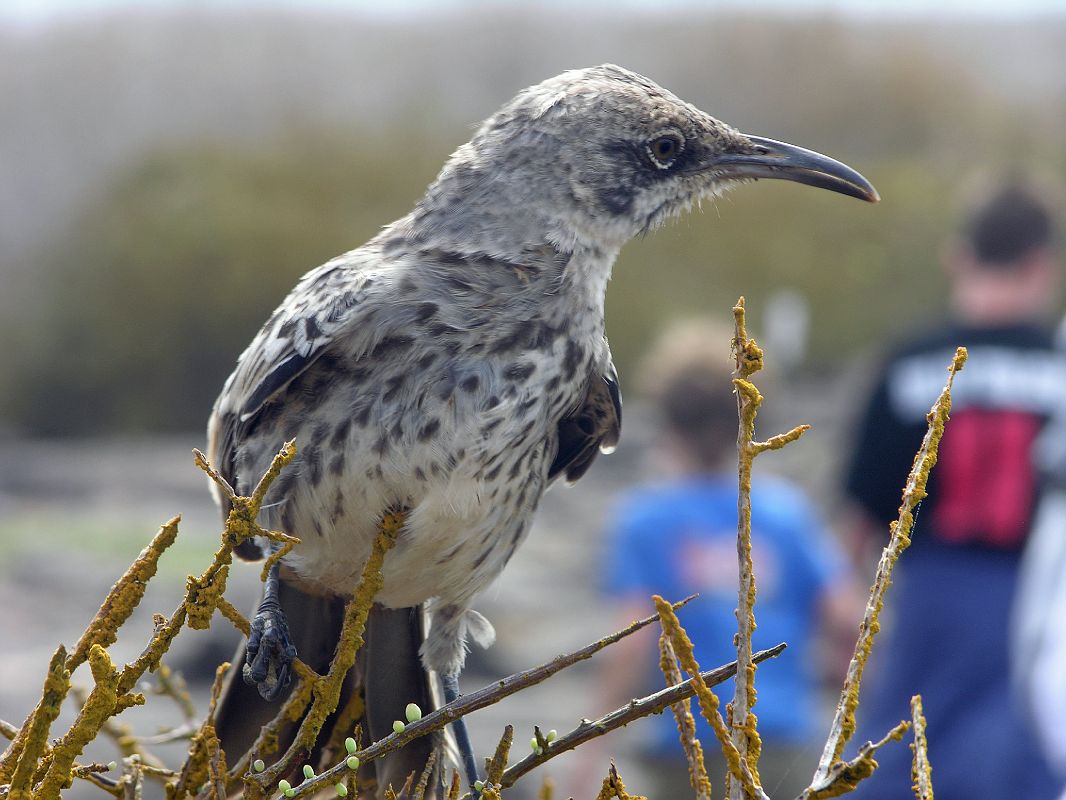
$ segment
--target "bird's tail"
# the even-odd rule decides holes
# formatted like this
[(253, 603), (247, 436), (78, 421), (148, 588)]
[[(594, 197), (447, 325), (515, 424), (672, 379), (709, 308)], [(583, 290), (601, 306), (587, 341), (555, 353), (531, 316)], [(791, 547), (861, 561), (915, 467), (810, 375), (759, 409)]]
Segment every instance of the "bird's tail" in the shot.
[[(310, 764), (318, 771), (335, 765), (345, 754), (343, 742), (357, 724), (361, 725), (363, 746), (391, 734), (394, 720), (404, 720), (407, 703), (415, 702), (425, 712), (437, 707), (430, 680), (417, 654), (426, 630), (421, 607), (394, 610), (375, 606), (371, 609), (364, 636), (365, 642), (349, 675), (345, 679), (337, 712), (329, 718), (311, 752), (293, 767), (296, 776), (303, 764)], [(279, 600), (300, 658), (321, 675), (328, 670), (340, 632), (345, 604), (341, 598), (311, 595), (282, 580), (279, 589)], [(242, 645), (216, 708), (215, 728), (228, 762), (232, 764), (254, 746), (262, 727), (275, 719), (292, 689), (286, 690), (279, 699), (269, 702), (261, 698), (255, 686), (247, 685), (240, 675), (246, 648)], [(400, 750), (360, 767), (359, 785), (368, 789), (373, 783), (380, 798), (390, 784), (398, 793), (412, 773), (416, 784), (435, 749), (438, 757), (429, 787), (439, 787), (442, 783), (444, 748), (442, 735), (429, 735), (416, 740)], [(284, 753), (295, 738), (302, 718), (285, 724), (278, 732), (279, 746), (277, 753)], [(355, 720), (342, 712), (362, 698), (363, 715)], [(425, 798), (440, 796), (431, 788)], [(300, 777), (287, 776), (296, 784)]]

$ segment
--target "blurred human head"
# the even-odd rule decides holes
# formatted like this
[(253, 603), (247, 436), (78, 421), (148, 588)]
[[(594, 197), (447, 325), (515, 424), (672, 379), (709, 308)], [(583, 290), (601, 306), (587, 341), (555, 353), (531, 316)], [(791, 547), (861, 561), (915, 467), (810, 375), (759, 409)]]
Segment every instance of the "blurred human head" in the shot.
[(1054, 208), (1049, 200), (1031, 183), (1020, 177), (1011, 177), (983, 191), (976, 192), (962, 223), (957, 240), (946, 250), (945, 263), (952, 285), (953, 303), (956, 313), (965, 321), (978, 324), (1011, 323), (1044, 315), (1054, 309), (1061, 271), (1057, 248), (1057, 234)]
[(659, 415), (671, 459), (685, 471), (712, 471), (721, 467), (725, 459), (734, 454), (737, 432), (737, 408), (731, 379), (734, 363), (729, 349), (734, 328), (721, 322), (705, 319), (693, 319), (672, 324), (662, 334), (644, 360), (641, 372), (641, 388), (654, 402)]

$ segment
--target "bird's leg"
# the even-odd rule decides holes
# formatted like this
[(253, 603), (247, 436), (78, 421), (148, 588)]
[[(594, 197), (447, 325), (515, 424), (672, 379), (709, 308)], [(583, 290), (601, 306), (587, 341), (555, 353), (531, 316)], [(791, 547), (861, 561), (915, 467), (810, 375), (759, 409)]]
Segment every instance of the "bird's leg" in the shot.
[[(475, 784), (478, 780), (477, 766), (464, 717), (460, 717), (452, 722), (457, 744), (470, 789), (476, 796), (480, 794), (475, 788)], [(460, 697), (457, 674), (441, 674), (442, 684), (445, 703), (449, 704)]]
[[(250, 624), (250, 631), (246, 648), (246, 657), (242, 672), (244, 681), (251, 685), (256, 685), (261, 697), (269, 701), (275, 700), (288, 686), (291, 680), (291, 664), (297, 653), (296, 648), (292, 643), (285, 614), (279, 603), (279, 561), (271, 565), (264, 583), (263, 597)], [(273, 554), (280, 545), (272, 542), (271, 549)]]

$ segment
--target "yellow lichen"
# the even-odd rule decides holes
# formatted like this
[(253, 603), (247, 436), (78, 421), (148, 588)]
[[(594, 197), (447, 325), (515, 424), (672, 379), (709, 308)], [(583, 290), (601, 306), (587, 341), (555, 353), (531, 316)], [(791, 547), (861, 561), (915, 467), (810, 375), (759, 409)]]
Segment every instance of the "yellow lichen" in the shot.
[[(853, 654), (837, 706), (830, 734), (811, 785), (802, 797), (806, 800), (831, 796), (824, 793), (836, 784), (832, 777), (841, 767), (841, 756), (845, 746), (856, 730), (855, 712), (858, 707), (861, 679), (876, 636), (880, 629), (879, 616), (883, 608), (885, 594), (891, 582), (891, 574), (901, 554), (910, 545), (915, 509), (925, 495), (930, 472), (936, 462), (938, 449), (951, 410), (951, 391), (955, 375), (965, 364), (967, 354), (965, 348), (959, 347), (948, 369), (949, 374), (945, 386), (927, 416), (928, 428), (914, 461), (902, 494), (902, 500), (897, 519), (890, 524), (890, 538), (881, 555)], [(858, 781), (877, 765), (871, 757), (854, 766), (852, 776)]]
[[(712, 785), (705, 766), (702, 745), (696, 734), (695, 722), (691, 712), (691, 701), (686, 699), (671, 707), (679, 733), (680, 742), (688, 764), (690, 783), (698, 800), (709, 800), (712, 794)], [(668, 686), (679, 684), (684, 680), (677, 665), (676, 657), (667, 635), (663, 633), (659, 638), (660, 654), (660, 669)]]
[(855, 791), (860, 782), (870, 776), (878, 766), (874, 756), (879, 748), (890, 741), (899, 741), (909, 727), (910, 723), (902, 721), (877, 743), (865, 745), (853, 760), (846, 762), (839, 761), (832, 767), (824, 786), (816, 790), (804, 793), (803, 800), (825, 800)]
[(718, 709), (719, 702), (702, 677), (699, 665), (694, 656), (692, 643), (679, 622), (670, 604), (656, 594), (653, 598), (659, 614), (664, 633), (669, 639), (681, 666), (690, 676), (702, 713), (714, 732), (723, 751), (730, 774), (743, 786), (746, 793), (753, 797), (759, 797), (763, 794), (755, 785), (749, 768), (731, 739), (730, 732)]
[(498, 785), (501, 781), (503, 773), (506, 768), (510, 750), (513, 742), (514, 729), (512, 725), (507, 724), (492, 758), (487, 763), (486, 775), (487, 783)]
[(316, 680), (307, 682), (312, 700), (291, 746), (281, 758), (262, 773), (244, 775), (246, 797), (255, 800), (270, 792), (280, 776), (290, 771), (297, 756), (311, 751), (327, 719), (337, 708), (344, 679), (354, 663), (356, 654), (363, 644), (363, 632), (374, 598), (383, 586), (382, 567), (386, 553), (394, 544), (406, 521), (406, 515), (401, 512), (384, 514), (368, 561), (364, 566), (360, 583), (354, 596), (346, 604), (339, 642), (327, 674)]
[(52, 800), (59, 797), (60, 790), (69, 786), (72, 781), (72, 768), (75, 760), (87, 744), (93, 740), (108, 719), (115, 713), (119, 698), (119, 675), (105, 649), (96, 643), (89, 649), (88, 660), (95, 684), (73, 725), (52, 749), (52, 760), (34, 794), (35, 800)]
[(461, 782), (458, 772), (453, 770), (451, 782), (447, 794), (447, 800), (459, 800), (461, 791)]
[(913, 752), (912, 769), (912, 787), (917, 800), (934, 800), (932, 781), (932, 769), (928, 755), (928, 746), (926, 738), (926, 720), (924, 716), (921, 695), (914, 695), (911, 701), (913, 732), (914, 740), (911, 746)]
[(12, 800), (27, 800), (31, 797), (33, 778), (41, 757), (50, 750), (47, 740), (51, 725), (58, 716), (64, 699), (70, 687), (70, 673), (66, 666), (67, 652), (61, 645), (52, 656), (43, 687), (42, 698), (5, 753), (3, 763), (0, 767), (0, 782), (10, 782), (8, 797)]
[[(803, 425), (764, 441), (755, 440), (755, 422), (763, 397), (755, 385), (748, 378), (763, 367), (763, 352), (747, 334), (743, 296), (734, 307), (735, 330), (732, 345), (735, 362), (733, 383), (737, 400), (739, 424), (737, 441), (738, 453), (738, 518), (737, 545), (739, 574), (738, 605), (736, 611), (738, 630), (735, 640), (737, 649), (737, 674), (734, 697), (729, 707), (729, 725), (732, 743), (746, 765), (753, 786), (759, 786), (758, 760), (761, 752), (761, 741), (757, 729), (757, 720), (752, 710), (757, 700), (754, 682), (755, 666), (752, 656), (752, 637), (757, 626), (754, 611), (757, 590), (751, 553), (751, 493), (753, 464), (756, 456), (768, 450), (776, 450), (799, 438), (810, 426)], [(736, 795), (734, 788), (727, 779), (727, 789), (731, 798)], [(746, 784), (740, 787), (747, 796), (752, 794)]]
[(156, 574), (159, 558), (176, 540), (180, 517), (175, 517), (163, 526), (149, 544), (112, 588), (92, 621), (86, 629), (69, 657), (67, 667), (71, 672), (85, 661), (92, 646), (97, 644), (107, 647), (116, 641), (118, 629), (124, 624), (142, 599), (149, 580)]
[(609, 771), (608, 775), (604, 780), (600, 792), (597, 796), (596, 800), (609, 800), (612, 798), (618, 798), (618, 800), (647, 800), (647, 798), (642, 796), (636, 796), (628, 794), (625, 786), (613, 763)]

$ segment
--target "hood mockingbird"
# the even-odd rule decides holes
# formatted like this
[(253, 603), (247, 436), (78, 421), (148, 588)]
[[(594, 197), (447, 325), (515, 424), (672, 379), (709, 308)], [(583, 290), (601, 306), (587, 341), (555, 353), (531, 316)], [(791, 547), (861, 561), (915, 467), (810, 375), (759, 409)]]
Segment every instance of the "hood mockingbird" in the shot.
[[(247, 494), (285, 440), (296, 438), (300, 454), (273, 487), (266, 523), (301, 539), (266, 587), (269, 602), (255, 619), (244, 675), (266, 699), (284, 692), (294, 646), (307, 661), (327, 661), (335, 644), (335, 602), (353, 591), (384, 512), (402, 509), (407, 524), (384, 564), (384, 580), (361, 665), (367, 700), (366, 731), (373, 740), (385, 734), (408, 701), (427, 697), (423, 666), (443, 676), (446, 697), (454, 696), (468, 638), (486, 646), (494, 639), (490, 624), (470, 608), (474, 598), (502, 569), (525, 538), (542, 492), (557, 478), (575, 482), (619, 438), (621, 407), (617, 378), (604, 332), (604, 294), (614, 260), (625, 242), (738, 182), (779, 177), (875, 202), (876, 191), (861, 175), (835, 160), (794, 146), (740, 133), (632, 71), (606, 65), (564, 73), (523, 91), (485, 122), (470, 141), (458, 148), (412, 211), (368, 242), (306, 274), (252, 340), (218, 398), (208, 427), (211, 459), (239, 493)], [(240, 748), (275, 710), (236, 680), (220, 710), (219, 729), (225, 749)], [(419, 767), (418, 754), (377, 776), (382, 786)], [(427, 604), (429, 633), (422, 639), (422, 615), (409, 610)], [(277, 604), (289, 614), (290, 641)]]

